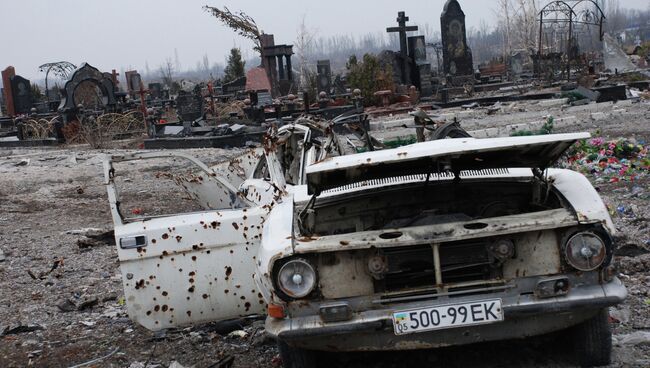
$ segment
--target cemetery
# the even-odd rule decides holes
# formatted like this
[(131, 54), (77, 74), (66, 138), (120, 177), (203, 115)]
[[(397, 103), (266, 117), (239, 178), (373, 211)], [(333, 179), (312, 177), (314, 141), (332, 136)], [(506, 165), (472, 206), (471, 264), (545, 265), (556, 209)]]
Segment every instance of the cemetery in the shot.
[[(525, 333), (513, 339), (488, 338), (488, 327), (466, 331), (461, 345), (409, 340), (395, 332), (387, 351), (373, 351), (390, 325), (366, 322), (326, 337), (318, 336), (315, 327), (360, 316), (364, 307), (376, 311), (390, 303), (422, 300), (415, 271), (426, 268), (419, 258), (424, 252), (402, 255), (396, 246), (400, 237), (414, 237), (410, 226), (435, 218), (436, 237), (451, 237), (490, 222), (467, 222), (464, 228), (445, 228), (446, 221), (459, 221), (457, 213), (423, 206), (429, 185), (441, 186), (439, 202), (481, 202), (481, 211), (515, 218), (525, 212), (512, 203), (528, 200), (542, 213), (560, 212), (567, 194), (551, 189), (548, 171), (568, 169), (581, 174), (601, 199), (614, 231), (606, 254), (609, 265), (597, 277), (620, 279), (627, 290), (620, 302), (606, 304), (611, 367), (650, 367), (650, 122), (650, 9), (628, 22), (607, 0), (499, 0), (484, 7), (468, 0), (444, 0), (433, 15), (407, 11), (396, 3), (391, 6), (391, 17), (379, 19), (379, 44), (362, 48), (363, 41), (324, 54), (304, 45), (317, 43), (301, 24), (295, 40), (268, 23), (264, 31), (249, 14), (219, 6), (203, 5), (202, 16), (253, 45), (249, 50), (225, 48), (226, 66), (185, 75), (170, 58), (154, 73), (124, 52), (124, 66), (107, 64), (82, 52), (63, 62), (37, 52), (39, 69), (30, 71), (9, 58), (1, 57), (0, 124), (0, 367), (260, 367), (489, 367), (498, 366), (567, 367), (592, 366), (576, 359), (570, 335)], [(294, 251), (299, 262), (318, 264), (321, 279), (312, 293), (323, 299), (330, 293), (343, 296), (315, 311), (322, 316), (299, 341), (319, 341), (326, 352), (309, 362), (277, 337), (278, 326), (265, 319), (284, 305), (282, 319), (317, 307), (306, 301), (301, 306), (276, 282), (258, 278), (264, 262), (285, 256)], [(506, 181), (507, 167), (485, 165), (524, 161), (531, 170), (532, 193), (503, 186), (452, 187), (488, 172)], [(294, 245), (271, 254), (253, 253), (253, 246), (285, 227), (294, 227)], [(435, 266), (425, 271), (438, 280), (463, 268), (478, 274), (483, 264), (439, 264), (445, 249), (431, 239)], [(215, 322), (193, 312), (194, 305), (212, 309), (230, 299), (237, 308), (258, 311)], [(294, 202), (302, 207), (288, 226), (274, 217), (257, 219), (259, 211), (276, 211)], [(326, 253), (313, 258), (302, 249), (316, 250), (326, 236), (334, 237), (349, 259)], [(424, 182), (421, 196), (413, 189), (391, 192), (384, 188), (403, 178)], [(239, 280), (241, 252), (255, 260), (253, 282)], [(505, 157), (480, 144), (490, 142), (538, 142), (520, 150), (500, 147)], [(478, 30), (474, 20), (492, 6), (500, 26)], [(436, 141), (450, 150), (449, 158), (427, 161), (417, 147), (435, 150)], [(451, 305), (475, 285), (439, 290), (431, 300), (448, 297)], [(555, 136), (577, 136), (558, 154), (558, 146), (531, 147)], [(184, 278), (171, 290), (152, 290), (172, 277), (165, 273), (167, 263)], [(135, 302), (126, 286), (155, 297), (151, 311)], [(372, 325), (357, 349), (339, 349), (341, 344), (356, 344), (349, 334)], [(205, 248), (200, 235), (212, 230), (225, 247)], [(132, 263), (158, 250), (149, 275)], [(385, 244), (379, 255), (367, 261), (361, 243)], [(218, 232), (225, 228), (244, 237), (238, 249)], [(187, 311), (174, 313), (171, 294), (182, 292)], [(362, 289), (385, 290), (380, 299), (359, 301)], [(154, 321), (168, 328), (143, 328), (143, 322), (165, 312), (172, 317)], [(325, 273), (338, 264), (364, 270), (362, 277), (352, 272)], [(210, 249), (220, 269), (206, 279)], [(193, 233), (181, 233), (198, 214), (205, 215)], [(540, 238), (550, 230), (541, 217), (534, 217)], [(452, 256), (464, 260), (476, 245), (463, 237), (467, 250)], [(511, 286), (494, 283), (489, 293), (509, 292)], [(369, 235), (355, 243), (349, 226)], [(346, 191), (357, 193), (339, 204), (335, 196)], [(488, 248), (489, 262), (499, 263), (498, 251)], [(262, 290), (279, 287), (282, 301)], [(591, 213), (575, 213), (584, 228)], [(395, 293), (397, 282), (409, 286), (409, 293)], [(210, 284), (210, 292), (193, 293), (195, 286)], [(413, 218), (390, 220), (389, 216), (408, 212)], [(278, 21), (298, 24), (300, 20), (278, 15)], [(542, 299), (540, 289), (520, 297)], [(158, 225), (166, 218), (177, 219), (167, 229)], [(229, 202), (226, 211), (212, 203), (217, 200)], [(468, 141), (477, 156), (465, 157)], [(554, 298), (561, 298), (562, 287), (555, 283)], [(580, 284), (595, 281), (579, 272)], [(176, 252), (169, 248), (187, 243), (189, 248)], [(148, 235), (156, 225), (165, 234)], [(232, 285), (218, 290), (217, 284), (229, 280)], [(442, 329), (441, 336), (453, 336), (453, 329)], [(125, 250), (133, 250), (133, 258), (124, 259)], [(177, 327), (174, 318), (191, 322)], [(549, 156), (555, 161), (533, 166)], [(506, 235), (494, 229), (494, 240)], [(408, 261), (391, 264), (400, 255)], [(301, 274), (290, 279), (302, 285)], [(345, 306), (347, 317), (335, 313)], [(571, 320), (567, 313), (550, 314)], [(332, 321), (324, 317), (334, 307)], [(268, 182), (258, 187), (253, 178)], [(336, 25), (345, 34), (346, 23)]]

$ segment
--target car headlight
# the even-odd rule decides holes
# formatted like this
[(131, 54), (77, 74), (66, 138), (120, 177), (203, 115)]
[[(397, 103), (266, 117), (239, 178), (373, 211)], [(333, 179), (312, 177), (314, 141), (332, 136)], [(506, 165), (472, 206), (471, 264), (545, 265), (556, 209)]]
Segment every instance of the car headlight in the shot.
[(297, 299), (306, 297), (313, 291), (316, 285), (317, 278), (315, 270), (310, 263), (302, 259), (296, 259), (288, 262), (281, 267), (277, 276), (277, 283), (282, 292), (288, 296)]
[(584, 271), (592, 271), (598, 268), (603, 264), (607, 257), (607, 250), (605, 242), (598, 235), (588, 232), (581, 232), (571, 237), (566, 244), (565, 255), (568, 263), (577, 270)]

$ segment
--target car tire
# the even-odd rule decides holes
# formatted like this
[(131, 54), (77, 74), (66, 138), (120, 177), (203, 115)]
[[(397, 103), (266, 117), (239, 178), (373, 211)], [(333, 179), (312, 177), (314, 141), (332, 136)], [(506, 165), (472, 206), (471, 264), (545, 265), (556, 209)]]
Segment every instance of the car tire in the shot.
[(312, 368), (316, 367), (316, 357), (315, 359), (316, 352), (304, 349), (289, 346), (285, 341), (278, 340), (278, 348), (280, 356), (282, 360), (283, 368)]
[(612, 333), (609, 321), (609, 310), (606, 308), (599, 311), (597, 315), (590, 319), (575, 327), (573, 336), (575, 344), (575, 351), (578, 364), (583, 367), (597, 367), (611, 365), (612, 339)]

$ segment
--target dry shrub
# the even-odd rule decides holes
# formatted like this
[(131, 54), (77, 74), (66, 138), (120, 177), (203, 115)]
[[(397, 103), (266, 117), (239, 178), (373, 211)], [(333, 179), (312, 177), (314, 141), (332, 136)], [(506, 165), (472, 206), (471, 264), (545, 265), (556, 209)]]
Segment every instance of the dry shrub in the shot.
[(133, 112), (125, 114), (111, 113), (98, 116), (82, 116), (80, 120), (67, 124), (63, 129), (64, 135), (67, 143), (87, 143), (93, 148), (97, 149), (108, 148), (113, 140), (125, 138), (145, 133), (145, 126), (140, 112)]

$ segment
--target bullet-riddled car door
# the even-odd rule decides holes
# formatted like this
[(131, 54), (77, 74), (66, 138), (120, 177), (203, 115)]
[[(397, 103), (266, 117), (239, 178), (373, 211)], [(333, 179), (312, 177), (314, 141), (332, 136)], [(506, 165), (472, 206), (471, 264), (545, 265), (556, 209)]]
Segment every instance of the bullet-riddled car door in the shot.
[(124, 221), (120, 215), (118, 195), (114, 185), (112, 163), (108, 162), (105, 166), (109, 196), (115, 224), (115, 235), (128, 313), (132, 319), (151, 331), (203, 322), (229, 319), (247, 315), (265, 313), (266, 305), (255, 285), (255, 260), (260, 243), (263, 223), (268, 209), (248, 205), (243, 208), (216, 210)]

